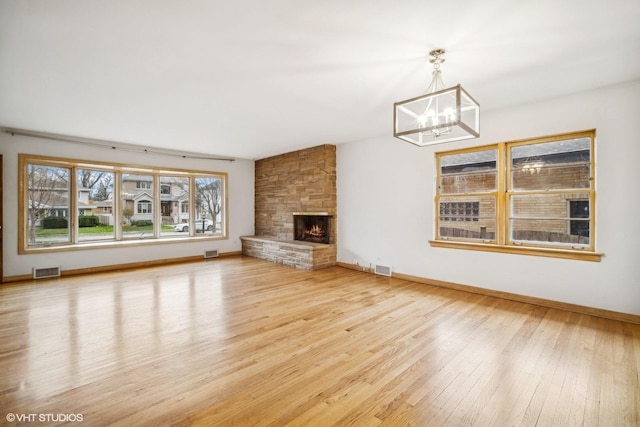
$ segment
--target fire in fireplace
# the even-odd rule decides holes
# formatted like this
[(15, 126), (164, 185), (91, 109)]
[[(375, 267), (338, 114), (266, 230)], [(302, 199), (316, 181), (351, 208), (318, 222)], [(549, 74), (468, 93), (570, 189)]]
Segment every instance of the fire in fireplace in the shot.
[(330, 243), (330, 216), (326, 213), (294, 213), (294, 240), (328, 244)]

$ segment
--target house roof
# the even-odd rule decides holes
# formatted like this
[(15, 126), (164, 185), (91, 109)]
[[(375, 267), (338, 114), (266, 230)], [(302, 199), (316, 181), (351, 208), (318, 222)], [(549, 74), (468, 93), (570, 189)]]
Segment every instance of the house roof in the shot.
[(151, 175), (126, 174), (125, 175), (124, 173), (122, 179), (123, 181), (144, 182), (153, 182), (153, 176)]
[(261, 158), (311, 146), (359, 141), (381, 136), (391, 138), (392, 103), (424, 93), (432, 75), (426, 54), (435, 47), (447, 49), (447, 59), (441, 69), (445, 85), (461, 84), (479, 102), (483, 111), (536, 101), (640, 78), (640, 1), (576, 2), (541, 0), (531, 2), (402, 0), (394, 2), (373, 2), (364, 0), (303, 2), (296, 0), (223, 2), (156, 0), (113, 0), (108, 2), (73, 0), (31, 2), (19, 0), (0, 3), (0, 126), (241, 158)]
[[(590, 138), (581, 137), (583, 138), (570, 139), (549, 143), (522, 145), (513, 148), (511, 156), (512, 159), (522, 159), (536, 157), (541, 157), (556, 156), (562, 154), (586, 151), (590, 150)], [(473, 151), (457, 154), (443, 156), (441, 160), (441, 167), (447, 167), (469, 165), (474, 165), (486, 163), (495, 162), (497, 157), (497, 149), (489, 149), (487, 150)]]

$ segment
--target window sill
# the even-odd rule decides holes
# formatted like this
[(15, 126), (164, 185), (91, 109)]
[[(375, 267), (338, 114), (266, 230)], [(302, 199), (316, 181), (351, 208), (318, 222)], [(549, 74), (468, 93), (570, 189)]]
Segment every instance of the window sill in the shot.
[(549, 257), (587, 261), (600, 262), (601, 258), (604, 254), (585, 250), (556, 249), (515, 246), (503, 246), (479, 243), (454, 241), (430, 240), (429, 242), (432, 247), (473, 250), (479, 251), (494, 252), (512, 254)]
[(175, 243), (184, 243), (208, 240), (226, 240), (227, 236), (210, 236), (190, 237), (166, 237), (143, 239), (122, 240), (118, 241), (112, 240), (100, 242), (82, 242), (75, 244), (54, 244), (47, 246), (43, 245), (33, 246), (26, 248), (20, 248), (18, 253), (22, 255), (29, 254), (72, 251), (92, 249), (105, 249), (129, 247)]

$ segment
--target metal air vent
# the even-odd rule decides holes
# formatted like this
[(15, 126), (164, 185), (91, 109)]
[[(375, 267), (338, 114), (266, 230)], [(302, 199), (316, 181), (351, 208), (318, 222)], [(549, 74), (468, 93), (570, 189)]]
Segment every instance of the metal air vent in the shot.
[(392, 270), (391, 266), (375, 265), (375, 271), (374, 269), (375, 274), (382, 275), (390, 277), (392, 276)]
[(61, 274), (61, 270), (59, 266), (57, 267), (53, 267), (33, 268), (33, 278), (38, 279), (54, 277), (59, 277)]
[(204, 251), (204, 257), (205, 259), (210, 258), (217, 258), (219, 255), (217, 248), (216, 250), (208, 250)]

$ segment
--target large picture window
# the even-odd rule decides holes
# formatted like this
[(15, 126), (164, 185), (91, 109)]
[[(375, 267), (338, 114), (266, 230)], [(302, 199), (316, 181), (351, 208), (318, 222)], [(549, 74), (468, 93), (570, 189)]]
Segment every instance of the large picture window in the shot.
[(584, 259), (599, 260), (600, 255), (595, 253), (594, 231), (595, 221), (594, 210), (595, 191), (593, 154), (595, 130), (542, 138), (504, 143), (468, 149), (436, 153), (438, 169), (436, 201), (436, 237), (431, 245)]
[[(84, 249), (140, 240), (146, 244), (168, 239), (223, 238), (227, 237), (226, 210), (226, 174), (183, 170), (162, 170), (134, 168), (123, 165), (26, 155), (20, 155), (20, 213), (19, 217), (20, 253), (36, 251), (68, 250), (75, 247)], [(189, 205), (197, 207), (190, 211)]]

